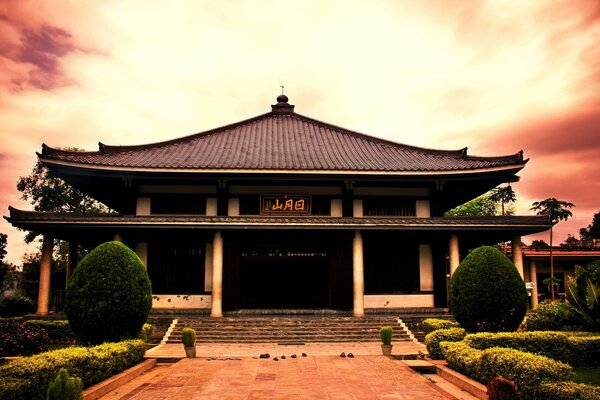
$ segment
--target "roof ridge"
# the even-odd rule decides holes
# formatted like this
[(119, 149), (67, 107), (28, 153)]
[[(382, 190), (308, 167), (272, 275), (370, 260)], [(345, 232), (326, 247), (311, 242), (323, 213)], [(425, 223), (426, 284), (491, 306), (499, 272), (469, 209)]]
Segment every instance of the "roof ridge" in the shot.
[(467, 147), (454, 150), (443, 150), (426, 148), (397, 142), (387, 139), (385, 139), (348, 129), (337, 125), (321, 121), (298, 113), (288, 116), (293, 117), (298, 117), (309, 122), (313, 123), (351, 135), (360, 138), (390, 146), (396, 147), (400, 146), (409, 149), (437, 154), (448, 155), (453, 155), (461, 157), (466, 157)]

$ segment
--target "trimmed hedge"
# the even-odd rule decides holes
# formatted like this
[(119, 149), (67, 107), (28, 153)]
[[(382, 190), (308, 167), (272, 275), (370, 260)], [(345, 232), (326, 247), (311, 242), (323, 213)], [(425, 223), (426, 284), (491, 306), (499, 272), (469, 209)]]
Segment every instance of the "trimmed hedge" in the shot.
[(540, 391), (545, 399), (560, 400), (600, 400), (600, 387), (572, 382), (550, 382), (541, 384)]
[(440, 347), (440, 343), (446, 341), (454, 342), (458, 342), (464, 339), (467, 334), (463, 328), (451, 328), (447, 329), (442, 329), (434, 331), (425, 336), (425, 343), (429, 354), (432, 359), (443, 359), (443, 355), (442, 351)]
[(546, 357), (507, 348), (491, 348), (484, 350), (478, 350), (471, 347), (466, 342), (446, 342), (439, 344), (450, 367), (484, 384), (496, 376), (501, 376), (516, 383), (524, 400), (533, 399), (544, 399), (548, 398), (541, 392), (540, 385), (545, 382), (554, 381), (569, 381), (573, 376), (572, 368), (567, 364)]
[(0, 356), (6, 356), (29, 355), (39, 353), (48, 350), (49, 339), (45, 331), (42, 329), (25, 325), (21, 320), (2, 320), (0, 323)]
[(600, 336), (570, 336), (563, 332), (539, 331), (541, 332), (499, 333), (495, 334), (489, 333), (482, 333), (467, 335), (463, 341), (468, 345), (477, 349), (482, 350), (493, 347), (511, 348), (517, 350), (542, 355), (563, 362), (568, 363), (573, 366), (596, 366), (600, 364)]
[(442, 329), (456, 328), (460, 328), (460, 324), (454, 321), (442, 319), (433, 318), (429, 318), (421, 321), (421, 327), (426, 335), (434, 331)]
[[(83, 381), (84, 387), (89, 387), (128, 368), (142, 361), (145, 353), (145, 342), (136, 339), (115, 343), (107, 343), (93, 347), (77, 347), (52, 351), (14, 360), (0, 367), (0, 398), (9, 400), (32, 399), (45, 399), (48, 386), (55, 378), (61, 368), (65, 368), (71, 376), (77, 376)], [(25, 386), (18, 383), (25, 382)]]
[(70, 327), (68, 320), (26, 320), (23, 325), (37, 329), (43, 329), (46, 333), (48, 335), (49, 343), (56, 344), (73, 344), (78, 343), (78, 338)]
[(34, 311), (34, 302), (29, 298), (25, 296), (19, 295), (15, 295), (11, 296), (5, 296), (7, 297), (0, 296), (0, 317), (11, 317), (20, 316)]

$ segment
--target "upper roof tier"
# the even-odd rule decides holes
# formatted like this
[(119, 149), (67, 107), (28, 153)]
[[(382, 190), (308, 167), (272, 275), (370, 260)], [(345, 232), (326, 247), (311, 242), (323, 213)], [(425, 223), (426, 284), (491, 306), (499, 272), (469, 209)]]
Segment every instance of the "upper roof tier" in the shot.
[(93, 168), (133, 171), (168, 171), (172, 172), (219, 171), (261, 171), (320, 172), (329, 171), (405, 173), (450, 173), (487, 170), (522, 168), (526, 162), (521, 152), (512, 155), (495, 157), (483, 157), (469, 156), (466, 148), (450, 151), (426, 149), (392, 142), (352, 131), (295, 113), (293, 105), (289, 104), (287, 96), (281, 95), (269, 113), (229, 125), (169, 141), (135, 146), (113, 146), (100, 143), (97, 152), (65, 151), (43, 145), (40, 160), (46, 163), (86, 168)]

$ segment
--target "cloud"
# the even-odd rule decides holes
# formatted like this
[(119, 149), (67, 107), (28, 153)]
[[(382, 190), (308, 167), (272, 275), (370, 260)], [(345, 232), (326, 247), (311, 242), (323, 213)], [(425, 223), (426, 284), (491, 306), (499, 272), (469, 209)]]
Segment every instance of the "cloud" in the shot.
[(8, 0), (0, 11), (0, 73), (4, 76), (1, 81), (12, 91), (17, 92), (34, 89), (49, 90), (77, 84), (67, 76), (64, 71), (62, 59), (71, 53), (85, 50), (76, 43), (73, 36), (68, 30), (39, 19), (39, 14), (31, 10), (31, 2), (19, 2)]

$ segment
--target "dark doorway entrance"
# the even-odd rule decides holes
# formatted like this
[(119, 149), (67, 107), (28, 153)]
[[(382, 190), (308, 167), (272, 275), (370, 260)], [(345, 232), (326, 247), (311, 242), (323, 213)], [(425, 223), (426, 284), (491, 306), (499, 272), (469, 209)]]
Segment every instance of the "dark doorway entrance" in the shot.
[(292, 250), (274, 255), (268, 251), (265, 257), (257, 254), (242, 257), (241, 264), (241, 308), (263, 308), (267, 309), (296, 308), (318, 309), (330, 307), (329, 294), (329, 264), (325, 252)]

